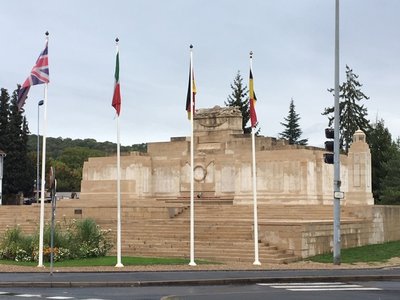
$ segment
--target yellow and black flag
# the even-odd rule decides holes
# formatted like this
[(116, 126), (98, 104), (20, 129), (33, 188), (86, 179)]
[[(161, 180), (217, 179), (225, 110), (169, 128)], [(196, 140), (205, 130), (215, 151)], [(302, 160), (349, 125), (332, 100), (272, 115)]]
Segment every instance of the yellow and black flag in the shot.
[(257, 99), (254, 91), (253, 76), (252, 72), (252, 68), (250, 67), (249, 86), (249, 91), (250, 113), (251, 127), (254, 128), (256, 127), (258, 120), (257, 122), (257, 117), (255, 107)]
[[(190, 63), (189, 75), (189, 79), (187, 96), (186, 103), (186, 109), (188, 116), (188, 118), (190, 121), (192, 112), (194, 117), (195, 107), (195, 102), (196, 88), (194, 76), (194, 72), (192, 64), (192, 57)], [(192, 102), (192, 106), (191, 104)]]

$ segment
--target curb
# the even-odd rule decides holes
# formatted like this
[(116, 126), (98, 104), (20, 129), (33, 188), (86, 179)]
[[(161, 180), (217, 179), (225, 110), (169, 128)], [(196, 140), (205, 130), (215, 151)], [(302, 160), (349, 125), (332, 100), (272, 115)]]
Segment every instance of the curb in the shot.
[(347, 275), (343, 276), (312, 276), (290, 277), (286, 277), (268, 278), (264, 277), (254, 278), (237, 278), (215, 279), (185, 280), (157, 281), (125, 281), (113, 282), (109, 281), (105, 282), (99, 281), (82, 282), (64, 281), (55, 281), (37, 282), (33, 281), (15, 282), (0, 282), (0, 287), (29, 287), (66, 288), (89, 287), (140, 287), (163, 286), (190, 286), (213, 285), (228, 285), (230, 284), (245, 285), (260, 283), (279, 283), (302, 282), (319, 282), (342, 281), (346, 282), (355, 281), (359, 282), (372, 281), (389, 281), (400, 280), (400, 275), (356, 275), (354, 276)]

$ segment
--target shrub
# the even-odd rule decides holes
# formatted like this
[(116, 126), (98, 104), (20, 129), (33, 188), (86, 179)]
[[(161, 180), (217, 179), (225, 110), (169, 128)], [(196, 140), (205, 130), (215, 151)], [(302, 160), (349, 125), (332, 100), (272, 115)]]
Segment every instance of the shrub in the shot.
[(70, 243), (74, 245), (71, 249), (72, 253), (78, 257), (83, 258), (105, 256), (108, 251), (112, 248), (112, 246), (107, 236), (109, 232), (101, 230), (94, 220), (90, 219), (85, 219), (74, 223), (76, 229), (72, 231), (74, 234), (70, 236)]
[(24, 236), (19, 226), (11, 228), (7, 228), (5, 232), (2, 240), (0, 246), (0, 259), (8, 259), (20, 261), (30, 261), (34, 258), (32, 257), (33, 253), (33, 238), (30, 236)]
[[(54, 229), (54, 246), (52, 250), (51, 245), (51, 228), (49, 224), (46, 224), (44, 231), (43, 255), (44, 261), (49, 261), (52, 251), (54, 261), (60, 261), (68, 259), (105, 256), (112, 247), (111, 243), (108, 236), (109, 231), (101, 230), (94, 220), (90, 219), (85, 219), (77, 222), (74, 220), (68, 224), (64, 219), (64, 227), (57, 223)], [(6, 259), (18, 261), (38, 261), (38, 256), (39, 232), (32, 236), (25, 236), (21, 231), (20, 226), (9, 229), (7, 229), (0, 244), (0, 259)]]

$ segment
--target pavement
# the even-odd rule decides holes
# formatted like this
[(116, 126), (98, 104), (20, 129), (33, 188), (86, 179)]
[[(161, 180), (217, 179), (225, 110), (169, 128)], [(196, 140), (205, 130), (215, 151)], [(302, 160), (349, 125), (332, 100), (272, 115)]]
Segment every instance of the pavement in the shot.
[(213, 266), (192, 267), (186, 266), (155, 266), (139, 268), (131, 267), (122, 268), (100, 267), (84, 269), (80, 268), (38, 269), (26, 268), (4, 271), (4, 268), (0, 267), (0, 287), (119, 287), (164, 286), (221, 285), (236, 284), (240, 285), (257, 283), (302, 282), (327, 282), (338, 281), (342, 282), (357, 281), (400, 281), (400, 265), (380, 265), (372, 266), (364, 265), (360, 266), (348, 265), (335, 266), (331, 265), (325, 266), (320, 264), (318, 269), (314, 264), (309, 265), (303, 264), (301, 269), (298, 264), (280, 266), (280, 268), (273, 266), (254, 267), (250, 265), (246, 270), (242, 265), (235, 269), (231, 266), (220, 266), (213, 268)]

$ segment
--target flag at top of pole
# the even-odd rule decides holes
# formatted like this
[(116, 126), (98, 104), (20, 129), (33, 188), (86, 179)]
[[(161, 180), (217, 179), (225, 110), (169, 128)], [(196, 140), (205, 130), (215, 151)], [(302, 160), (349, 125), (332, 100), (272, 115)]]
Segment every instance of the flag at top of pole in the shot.
[(116, 38), (116, 58), (115, 77), (114, 92), (112, 101), (112, 105), (115, 109), (118, 116), (116, 119), (117, 127), (117, 264), (114, 266), (119, 268), (124, 266), (122, 263), (121, 251), (122, 247), (121, 240), (121, 183), (121, 175), (120, 168), (121, 170), (120, 153), (120, 136), (119, 119), (121, 104), (120, 86), (119, 77), (119, 50), (118, 43), (120, 39)]
[(193, 45), (190, 45), (190, 59), (189, 80), (187, 96), (186, 105), (186, 109), (191, 126), (190, 147), (190, 165), (191, 169), (190, 176), (190, 259), (189, 266), (196, 266), (194, 258), (194, 126), (193, 126), (195, 110), (195, 100), (196, 88), (194, 79), (193, 64)]
[(120, 39), (116, 38), (117, 51), (116, 56), (115, 76), (114, 92), (113, 94), (112, 105), (115, 109), (118, 116), (120, 115), (121, 103), (120, 85), (119, 76), (119, 53), (118, 44), (119, 40)]
[(258, 122), (255, 108), (257, 99), (254, 90), (253, 76), (252, 69), (252, 60), (253, 52), (250, 52), (250, 66), (249, 85), (249, 93), (250, 113), (251, 127), (254, 128), (256, 127), (257, 123)]
[[(30, 74), (18, 91), (18, 95), (17, 104), (19, 110), (21, 110), (27, 98), (29, 90), (31, 86), (40, 84), (44, 84), (49, 82), (49, 75), (48, 52), (48, 40), (46, 39), (45, 49), (41, 52), (36, 62), (32, 69)], [(48, 36), (48, 32), (46, 32), (46, 36)]]
[[(191, 55), (190, 59), (189, 78), (188, 89), (186, 103), (186, 109), (188, 116), (188, 118), (190, 121), (192, 112), (194, 116), (195, 108), (195, 102), (196, 88), (194, 76), (193, 64), (192, 59), (192, 55)], [(192, 53), (193, 45), (190, 45), (191, 53)]]

